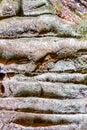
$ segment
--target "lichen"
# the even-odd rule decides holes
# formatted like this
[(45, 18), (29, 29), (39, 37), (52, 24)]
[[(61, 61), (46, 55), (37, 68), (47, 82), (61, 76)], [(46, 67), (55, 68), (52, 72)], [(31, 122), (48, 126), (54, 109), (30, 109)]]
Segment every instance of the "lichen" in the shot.
[(76, 29), (77, 33), (81, 34), (82, 37), (87, 37), (87, 20), (83, 20), (79, 25), (77, 25)]

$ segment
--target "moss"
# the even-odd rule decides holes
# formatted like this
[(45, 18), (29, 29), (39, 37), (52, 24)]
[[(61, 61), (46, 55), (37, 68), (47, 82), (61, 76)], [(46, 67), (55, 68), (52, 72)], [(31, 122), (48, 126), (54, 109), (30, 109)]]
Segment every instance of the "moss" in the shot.
[(78, 62), (82, 65), (84, 65), (84, 61), (80, 58), (78, 58)]
[(62, 8), (55, 0), (55, 2), (52, 0), (50, 0), (51, 3), (56, 10), (61, 10), (62, 12)]
[(3, 1), (1, 0), (0, 0), (1, 3)]
[(87, 76), (85, 76), (81, 81), (82, 84), (87, 85)]
[(83, 20), (76, 28), (77, 33), (81, 34), (83, 37), (87, 37), (87, 20)]
[(58, 4), (54, 4), (55, 8), (59, 10), (62, 10), (62, 7)]
[(87, 12), (83, 13), (82, 12), (81, 16), (86, 17), (87, 17)]
[(47, 7), (47, 9), (52, 13), (54, 13), (54, 8), (53, 10), (51, 6)]

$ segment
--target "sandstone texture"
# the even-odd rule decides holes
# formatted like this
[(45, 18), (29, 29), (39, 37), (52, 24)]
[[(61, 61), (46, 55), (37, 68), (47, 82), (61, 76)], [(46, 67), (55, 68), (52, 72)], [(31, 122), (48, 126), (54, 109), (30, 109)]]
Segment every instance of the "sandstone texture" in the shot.
[(0, 19), (8, 17), (15, 16), (19, 13), (20, 9), (20, 0), (0, 0)]
[(87, 17), (87, 0), (0, 0), (0, 130), (87, 130)]

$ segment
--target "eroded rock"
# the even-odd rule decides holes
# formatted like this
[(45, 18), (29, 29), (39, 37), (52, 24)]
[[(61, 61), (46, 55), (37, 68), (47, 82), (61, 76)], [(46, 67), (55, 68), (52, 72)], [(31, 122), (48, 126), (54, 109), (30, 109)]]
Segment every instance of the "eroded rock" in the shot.
[[(86, 19), (87, 12), (87, 4), (86, 0), (24, 0), (1, 0), (0, 3), (0, 60), (0, 130), (86, 130), (87, 128), (87, 78), (87, 30)], [(17, 17), (11, 17), (15, 15)]]
[(43, 14), (55, 14), (62, 18), (63, 19), (67, 19), (65, 20), (73, 22), (78, 23), (83, 19), (86, 17), (85, 14), (87, 11), (87, 1), (83, 0), (77, 0), (79, 1), (71, 0), (73, 1), (69, 0), (55, 0), (57, 1), (53, 0), (43, 0), (41, 1), (37, 0), (39, 1), (32, 0), (34, 1), (30, 0), (23, 0), (22, 9), (23, 7), (23, 14), (27, 16), (35, 16)]
[[(22, 111), (27, 112), (39, 113), (58, 114), (74, 114), (79, 113), (86, 114), (87, 112), (87, 103), (86, 99), (82, 100), (84, 99), (76, 99), (72, 100), (68, 99), (66, 100), (50, 99), (50, 100), (46, 98), (45, 99), (41, 98), (32, 97), (29, 97), (25, 98), (3, 98), (1, 99), (0, 97), (0, 109), (3, 110), (19, 111), (24, 112)], [(7, 103), (8, 101), (8, 105)]]
[[(62, 38), (58, 38), (52, 37), (54, 38), (47, 37), (45, 38), (34, 38), (34, 41), (33, 38), (27, 39), (23, 39), (7, 40), (0, 40), (0, 58), (5, 59), (5, 61), (6, 63), (10, 61), (19, 61), (19, 62), (23, 59), (24, 61), (31, 62), (29, 61), (39, 62), (43, 57), (43, 59), (49, 55), (55, 59), (53, 60), (59, 59), (72, 57), (76, 57), (81, 56), (81, 52), (82, 53), (86, 54), (87, 46), (87, 40), (76, 39), (70, 38), (66, 39)], [(1, 61), (2, 63), (2, 60)]]
[(14, 16), (18, 14), (20, 10), (20, 0), (0, 0), (0, 19), (8, 17)]
[(35, 37), (46, 36), (57, 36), (61, 37), (59, 36), (66, 37), (81, 37), (81, 35), (75, 31), (77, 30), (74, 29), (75, 24), (72, 23), (67, 21), (63, 20), (57, 16), (55, 15), (49, 15), (51, 14), (47, 15), (46, 14), (36, 17), (16, 17), (10, 18), (3, 20), (0, 21), (0, 38), (14, 38), (33, 37), (37, 36)]
[(2, 81), (1, 86), (1, 90), (5, 90), (0, 92), (3, 94), (3, 97), (7, 97), (11, 96), (16, 97), (25, 97), (34, 96), (46, 98), (46, 97), (49, 98), (64, 99), (73, 99), (80, 98), (78, 99), (85, 98), (87, 95), (87, 87), (86, 85), (69, 83), (54, 83), (48, 82), (32, 81), (33, 82), (29, 81), (23, 81), (13, 80), (9, 79), (9, 80)]
[[(16, 128), (26, 130), (45, 130), (43, 129), (49, 130), (53, 129), (53, 130), (57, 129), (55, 130), (62, 130), (60, 129), (66, 130), (70, 129), (73, 130), (73, 129), (77, 130), (82, 124), (80, 126), (80, 123), (82, 123), (87, 120), (87, 115), (81, 114), (71, 115), (73, 114), (67, 115), (63, 115), (47, 114), (37, 114), (31, 113), (17, 112), (13, 112), (7, 111), (9, 112), (3, 111), (1, 111), (1, 114), (0, 119), (2, 120), (2, 124), (7, 123), (7, 124), (5, 127), (4, 125), (2, 130), (4, 130), (6, 127), (7, 129), (8, 130), (8, 128)], [(53, 125), (51, 126), (50, 127), (50, 122)], [(65, 123), (62, 125), (61, 127), (61, 123)], [(4, 117), (8, 117), (9, 118), (4, 118)], [(86, 125), (84, 124), (83, 124), (84, 126)], [(10, 119), (10, 124), (9, 122)], [(30, 123), (31, 121), (31, 125)]]
[(35, 16), (45, 14), (55, 14), (55, 12), (51, 4), (48, 0), (40, 0), (42, 1), (38, 0), (39, 1), (33, 0), (34, 1), (30, 0), (23, 0), (22, 9), (23, 7), (23, 14), (27, 16)]

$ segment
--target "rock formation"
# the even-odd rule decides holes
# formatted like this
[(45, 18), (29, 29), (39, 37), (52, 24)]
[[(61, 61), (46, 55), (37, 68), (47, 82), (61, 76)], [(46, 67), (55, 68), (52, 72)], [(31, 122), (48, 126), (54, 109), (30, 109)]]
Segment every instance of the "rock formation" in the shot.
[(87, 17), (87, 0), (0, 0), (0, 130), (87, 130)]

